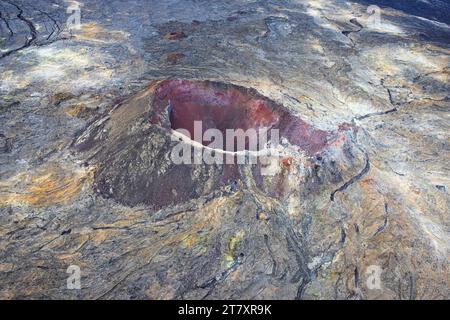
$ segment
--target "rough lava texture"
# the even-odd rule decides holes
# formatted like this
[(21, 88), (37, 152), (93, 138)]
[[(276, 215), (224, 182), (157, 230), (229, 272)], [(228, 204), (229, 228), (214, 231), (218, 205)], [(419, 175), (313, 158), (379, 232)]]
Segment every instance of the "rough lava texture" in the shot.
[[(367, 1), (240, 1), (132, 1), (60, 1), (0, 0), (0, 299), (450, 299), (449, 120), (450, 7), (446, 1), (397, 1), (393, 8), (388, 1), (374, 1), (381, 11), (368, 11)], [(176, 135), (174, 129), (183, 128), (191, 132), (194, 120), (204, 120), (205, 128), (230, 129), (279, 128), (281, 141), (274, 175), (264, 174), (268, 163), (175, 165), (169, 157), (174, 147), (185, 144), (195, 152), (207, 147)], [(73, 264), (81, 268), (81, 290), (67, 290), (67, 268)], [(81, 28), (67, 29), (68, 7), (79, 3), (81, 10)], [(372, 288), (368, 281), (373, 266), (380, 267), (381, 287)]]

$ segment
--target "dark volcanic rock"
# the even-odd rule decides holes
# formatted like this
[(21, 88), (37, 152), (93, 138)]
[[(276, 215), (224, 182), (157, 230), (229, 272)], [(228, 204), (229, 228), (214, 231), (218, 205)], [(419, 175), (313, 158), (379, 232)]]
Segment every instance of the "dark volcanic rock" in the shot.
[[(79, 28), (68, 25), (77, 2), (58, 0), (0, 0), (0, 298), (7, 299), (449, 299), (450, 206), (449, 81), (450, 34), (448, 4), (444, 1), (317, 1), (113, 0), (81, 0)], [(272, 142), (265, 147), (280, 154), (260, 154), (255, 164), (239, 164), (239, 159), (254, 156), (250, 141), (230, 151), (208, 146), (211, 140), (194, 141), (190, 138), (195, 120), (202, 120), (205, 129), (279, 129), (280, 143)], [(232, 164), (174, 164), (172, 151), (190, 149), (191, 158), (200, 153), (231, 156)], [(79, 289), (67, 286), (78, 267), (81, 275)], [(173, 130), (185, 127), (184, 135)]]

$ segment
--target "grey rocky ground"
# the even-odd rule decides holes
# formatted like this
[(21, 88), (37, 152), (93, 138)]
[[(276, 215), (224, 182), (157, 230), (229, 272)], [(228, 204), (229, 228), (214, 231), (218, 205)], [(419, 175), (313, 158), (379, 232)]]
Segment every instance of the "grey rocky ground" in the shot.
[[(450, 299), (449, 252), (450, 248), (449, 107), (450, 7), (445, 1), (429, 1), (440, 13), (436, 16), (381, 6), (379, 20), (366, 1), (106, 1), (52, 1), (0, 0), (0, 298), (129, 299), (215, 299), (219, 298), (284, 299)], [(339, 138), (318, 157), (300, 155), (289, 170), (275, 180), (256, 181), (250, 167), (242, 166), (238, 181), (209, 190), (207, 182), (218, 171), (204, 166), (180, 177), (166, 166), (171, 133), (146, 121), (156, 84), (165, 79), (207, 80), (254, 89), (318, 129), (339, 133)], [(146, 179), (177, 196), (177, 185), (192, 187), (196, 194), (190, 199), (154, 207), (152, 197), (146, 198)], [(81, 290), (67, 290), (67, 269), (72, 264), (81, 268)], [(68, 7), (81, 6), (81, 29), (67, 29)], [(372, 288), (366, 280), (374, 265), (381, 269), (381, 288)], [(81, 139), (95, 132), (97, 141), (89, 150), (77, 148)], [(271, 184), (283, 185), (282, 191), (272, 192)], [(106, 184), (112, 191), (107, 196), (103, 189)]]

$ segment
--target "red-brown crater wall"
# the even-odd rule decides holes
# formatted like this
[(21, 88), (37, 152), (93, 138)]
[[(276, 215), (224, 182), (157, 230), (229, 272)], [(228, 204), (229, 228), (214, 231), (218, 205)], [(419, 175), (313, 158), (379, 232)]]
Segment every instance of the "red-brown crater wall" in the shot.
[[(185, 129), (189, 131), (192, 139), (194, 135), (194, 121), (202, 121), (203, 134), (208, 129), (219, 129), (225, 138), (225, 129), (241, 129), (245, 131), (249, 129), (279, 129), (281, 137), (285, 137), (291, 143), (301, 147), (307, 154), (312, 154), (320, 150), (327, 144), (328, 132), (314, 128), (301, 119), (293, 115), (284, 107), (261, 95), (255, 90), (233, 85), (204, 81), (174, 80), (167, 80), (160, 83), (155, 92), (153, 102), (153, 111), (150, 118), (151, 122), (172, 129)], [(211, 142), (202, 141), (205, 146)]]

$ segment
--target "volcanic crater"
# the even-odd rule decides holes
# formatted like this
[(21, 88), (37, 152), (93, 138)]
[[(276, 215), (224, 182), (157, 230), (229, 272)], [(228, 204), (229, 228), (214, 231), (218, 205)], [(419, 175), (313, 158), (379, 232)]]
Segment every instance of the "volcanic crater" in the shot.
[[(241, 130), (246, 131), (253, 128), (258, 135), (263, 132), (268, 132), (268, 141), (271, 137), (270, 134), (272, 129), (277, 129), (281, 136), (285, 138), (291, 143), (300, 147), (308, 154), (312, 154), (322, 149), (327, 143), (330, 133), (319, 129), (314, 128), (301, 119), (291, 114), (286, 108), (263, 96), (254, 89), (228, 84), (206, 81), (172, 80), (166, 80), (159, 84), (155, 91), (152, 106), (153, 110), (149, 122), (176, 130), (183, 129), (190, 134), (187, 136), (193, 140), (196, 135), (194, 124), (197, 120), (202, 123), (201, 131), (197, 135), (202, 134), (195, 140), (206, 146), (211, 142), (203, 140), (204, 132), (209, 129), (215, 129), (220, 131), (226, 140), (219, 144), (227, 147), (228, 143), (236, 147), (235, 141), (227, 141), (226, 130)], [(244, 147), (248, 150), (248, 140)], [(233, 151), (242, 151), (242, 149), (237, 148)], [(258, 141), (265, 140), (258, 136)]]
[[(159, 208), (169, 205), (179, 204), (202, 197), (214, 197), (230, 191), (235, 192), (239, 187), (256, 188), (270, 196), (281, 198), (300, 193), (308, 195), (332, 187), (344, 177), (354, 174), (362, 158), (354, 144), (350, 129), (344, 126), (335, 131), (327, 131), (316, 128), (294, 115), (285, 107), (262, 95), (255, 88), (246, 88), (232, 84), (207, 81), (170, 79), (154, 82), (145, 89), (129, 98), (92, 124), (74, 143), (78, 150), (91, 152), (98, 166), (95, 176), (95, 190), (103, 196), (115, 199), (126, 205), (144, 204)], [(202, 139), (206, 129), (215, 129), (226, 136), (226, 129), (245, 130), (253, 129), (257, 131), (279, 129), (280, 143), (276, 147), (279, 152), (278, 156), (258, 157), (256, 163), (229, 162), (209, 164), (195, 161), (194, 154), (208, 146), (210, 142)], [(194, 151), (190, 162), (179, 164), (173, 162), (171, 156), (174, 148), (181, 146)], [(195, 121), (202, 121), (201, 144), (193, 142)], [(183, 129), (187, 139), (180, 139), (175, 130)], [(233, 149), (234, 153), (248, 149), (248, 142), (243, 149)], [(337, 165), (335, 159), (341, 159)], [(222, 152), (221, 147), (215, 151)]]

